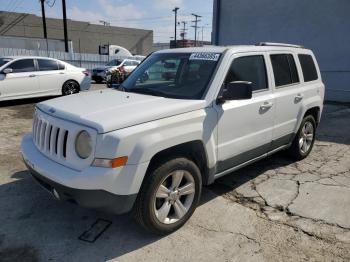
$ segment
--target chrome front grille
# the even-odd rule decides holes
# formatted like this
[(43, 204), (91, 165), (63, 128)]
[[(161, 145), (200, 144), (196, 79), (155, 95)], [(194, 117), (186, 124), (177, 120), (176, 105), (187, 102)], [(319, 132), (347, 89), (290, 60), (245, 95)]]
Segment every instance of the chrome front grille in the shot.
[(36, 114), (33, 120), (33, 131), (32, 129), (33, 136), (33, 140), (37, 148), (42, 152), (48, 155), (61, 159), (65, 159), (67, 156), (67, 146), (69, 131), (61, 127), (53, 125), (43, 118), (39, 118)]

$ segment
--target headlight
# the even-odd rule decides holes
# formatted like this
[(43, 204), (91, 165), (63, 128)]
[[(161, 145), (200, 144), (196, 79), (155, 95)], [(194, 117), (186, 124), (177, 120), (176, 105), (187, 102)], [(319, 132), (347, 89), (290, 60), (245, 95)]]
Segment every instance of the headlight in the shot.
[(75, 143), (75, 149), (77, 154), (80, 158), (85, 159), (89, 157), (92, 151), (92, 140), (90, 135), (87, 131), (83, 130), (77, 135)]

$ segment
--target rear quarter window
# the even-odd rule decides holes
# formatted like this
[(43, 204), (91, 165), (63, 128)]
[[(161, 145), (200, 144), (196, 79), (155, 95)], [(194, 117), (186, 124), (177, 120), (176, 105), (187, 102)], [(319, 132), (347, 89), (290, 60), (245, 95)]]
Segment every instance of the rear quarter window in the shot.
[(299, 54), (298, 56), (301, 66), (303, 74), (304, 80), (306, 82), (313, 81), (318, 79), (318, 76), (315, 64), (313, 59), (311, 55)]

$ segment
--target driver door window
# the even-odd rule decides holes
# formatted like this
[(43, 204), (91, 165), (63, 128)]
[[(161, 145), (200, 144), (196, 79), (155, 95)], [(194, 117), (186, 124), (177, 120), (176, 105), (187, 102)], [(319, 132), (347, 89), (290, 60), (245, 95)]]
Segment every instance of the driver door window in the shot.
[(12, 63), (8, 66), (8, 68), (12, 68), (13, 72), (14, 73), (18, 73), (31, 72), (35, 71), (34, 60), (32, 59), (21, 59), (23, 60), (18, 60)]
[(266, 68), (264, 58), (262, 55), (257, 55), (255, 56), (247, 56), (236, 58), (231, 65), (230, 69), (227, 75), (225, 82), (227, 83), (237, 81), (245, 81), (252, 82), (252, 88), (253, 92), (255, 91), (268, 90), (267, 75)]

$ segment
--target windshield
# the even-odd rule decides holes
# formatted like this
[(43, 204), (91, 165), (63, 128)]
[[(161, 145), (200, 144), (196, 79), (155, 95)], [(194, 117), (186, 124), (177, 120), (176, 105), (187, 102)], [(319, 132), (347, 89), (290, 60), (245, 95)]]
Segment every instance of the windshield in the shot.
[(149, 57), (137, 67), (123, 83), (120, 88), (125, 91), (172, 98), (189, 99), (201, 99), (209, 82), (220, 57), (220, 53), (161, 53), (159, 54), (154, 54)]
[(118, 59), (113, 59), (115, 60), (112, 60), (105, 65), (107, 66), (116, 66), (120, 65), (122, 61)]
[(0, 67), (4, 65), (12, 60), (11, 58), (0, 58)]

